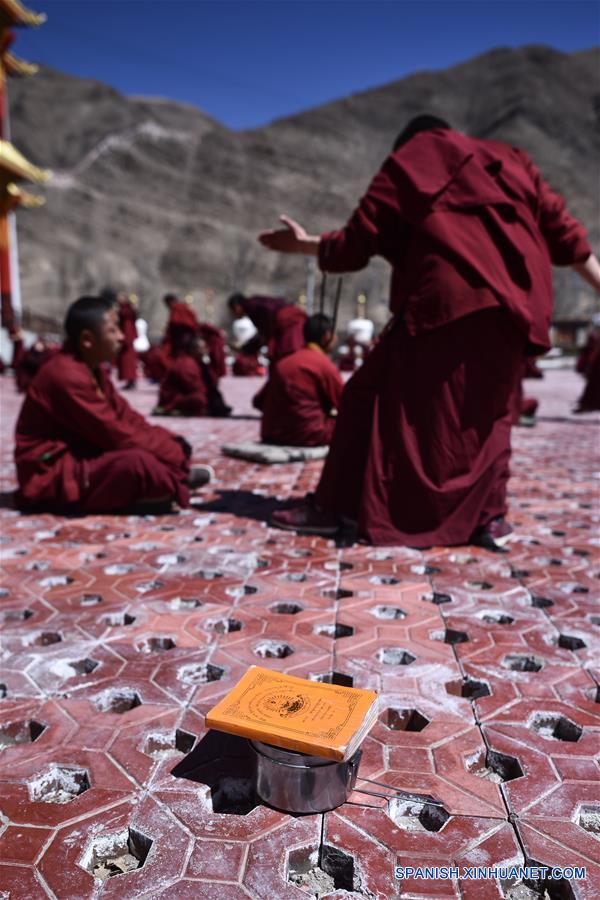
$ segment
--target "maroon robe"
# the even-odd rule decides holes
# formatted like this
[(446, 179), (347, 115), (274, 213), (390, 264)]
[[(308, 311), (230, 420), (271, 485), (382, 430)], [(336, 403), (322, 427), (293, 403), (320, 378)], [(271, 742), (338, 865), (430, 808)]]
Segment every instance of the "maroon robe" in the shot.
[(139, 500), (170, 496), (185, 507), (190, 499), (187, 484), (188, 463), (183, 444), (175, 435), (163, 428), (149, 424), (146, 419), (134, 410), (116, 390), (102, 366), (94, 375), (87, 365), (66, 350), (59, 353), (44, 366), (31, 384), (17, 421), (15, 456), (19, 486), (19, 501), (22, 507), (42, 506), (56, 510), (109, 511), (122, 508)]
[(258, 376), (264, 376), (265, 370), (261, 364), (256, 353), (246, 353), (239, 351), (235, 356), (232, 368), (232, 374), (239, 377)]
[(203, 341), (205, 342), (209, 358), (208, 369), (216, 384), (220, 378), (226, 376), (225, 347), (225, 341), (221, 329), (207, 323), (200, 323), (199, 328), (199, 334)]
[(170, 363), (162, 347), (156, 346), (151, 346), (141, 357), (142, 363), (146, 377), (152, 381), (159, 382), (166, 376)]
[(388, 158), (345, 228), (323, 235), (318, 253), (322, 270), (336, 272), (362, 269), (372, 255), (381, 254), (392, 264), (391, 309), (396, 315), (359, 371), (346, 384), (329, 454), (316, 493), (316, 502), (327, 511), (357, 520), (360, 534), (375, 544), (403, 544), (416, 547), (467, 542), (475, 530), (506, 514), (506, 490), (510, 453), (511, 405), (525, 352), (544, 352), (550, 345), (548, 330), (551, 307), (551, 264), (568, 265), (585, 260), (591, 252), (582, 227), (565, 212), (563, 200), (549, 189), (525, 154), (500, 143), (475, 140), (447, 129), (420, 133)]
[(314, 345), (309, 345), (285, 357), (274, 366), (265, 400), (261, 429), (261, 439), (266, 443), (296, 446), (322, 446), (330, 442), (335, 420), (329, 413), (339, 407), (343, 388), (343, 382), (336, 367), (320, 348)]
[(19, 353), (17, 362), (14, 368), (15, 379), (18, 392), (25, 393), (37, 373), (56, 353), (60, 352), (60, 346), (47, 344), (40, 339), (29, 348)]
[(187, 354), (180, 354), (173, 362), (161, 384), (158, 402), (158, 406), (167, 414), (177, 412), (182, 415), (199, 416), (206, 415), (208, 411), (208, 395), (206, 385), (197, 361), (191, 356)]
[(530, 368), (529, 358), (527, 357), (522, 361), (520, 374), (517, 380), (515, 390), (512, 401), (512, 425), (519, 425), (522, 416), (531, 418), (535, 416), (540, 402), (535, 398), (525, 395), (523, 382), (526, 377), (527, 379)]
[(600, 410), (600, 332), (595, 332), (589, 336), (586, 346), (577, 360), (577, 371), (586, 376), (586, 386), (578, 401), (578, 411), (587, 411)]
[(182, 333), (191, 332), (204, 340), (210, 360), (208, 366), (212, 376), (216, 382), (226, 374), (225, 353), (225, 341), (222, 331), (218, 328), (207, 323), (200, 323), (193, 309), (186, 303), (179, 301), (174, 301), (169, 308), (169, 318), (162, 346), (163, 354), (169, 366), (174, 358), (179, 338)]
[(299, 307), (289, 304), (284, 299), (256, 295), (245, 299), (242, 305), (246, 314), (254, 324), (263, 342), (267, 344), (271, 362), (276, 361), (302, 348), (305, 342), (303, 332), (306, 315), (305, 311)]
[(136, 321), (137, 313), (133, 305), (128, 302), (119, 302), (118, 306), (119, 326), (124, 336), (124, 340), (120, 351), (117, 360), (118, 377), (125, 382), (135, 382), (137, 377), (137, 354), (134, 348), (134, 342), (137, 337)]

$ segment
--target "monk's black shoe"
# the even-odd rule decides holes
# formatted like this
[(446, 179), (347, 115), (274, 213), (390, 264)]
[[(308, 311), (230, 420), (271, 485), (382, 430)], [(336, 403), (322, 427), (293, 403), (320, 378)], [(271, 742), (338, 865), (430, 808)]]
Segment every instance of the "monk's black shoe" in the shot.
[(508, 552), (504, 545), (510, 541), (513, 536), (513, 532), (512, 528), (503, 517), (497, 517), (485, 525), (478, 528), (474, 531), (469, 541), (471, 545), (478, 546), (489, 551), (499, 553), (504, 553)]
[(299, 534), (330, 536), (337, 534), (339, 530), (339, 524), (336, 518), (331, 514), (321, 510), (309, 503), (304, 503), (289, 509), (276, 511), (272, 514), (270, 523), (280, 529), (294, 531)]

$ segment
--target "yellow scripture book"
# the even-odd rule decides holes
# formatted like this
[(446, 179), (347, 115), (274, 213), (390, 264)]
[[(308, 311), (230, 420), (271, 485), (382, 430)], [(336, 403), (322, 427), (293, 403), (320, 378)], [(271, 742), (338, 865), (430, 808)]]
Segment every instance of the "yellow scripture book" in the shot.
[(344, 762), (353, 755), (375, 722), (378, 710), (377, 695), (374, 691), (346, 687), (307, 680), (257, 666), (251, 666), (234, 688), (206, 715), (206, 723), (209, 728), (246, 737), (279, 747)]

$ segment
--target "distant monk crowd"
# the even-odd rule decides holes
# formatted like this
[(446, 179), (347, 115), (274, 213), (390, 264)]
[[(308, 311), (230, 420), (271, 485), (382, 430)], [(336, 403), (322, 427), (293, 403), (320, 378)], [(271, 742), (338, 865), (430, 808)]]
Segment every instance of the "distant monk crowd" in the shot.
[[(26, 348), (22, 332), (14, 331), (12, 369), (24, 399), (16, 428), (17, 503), (20, 509), (82, 514), (186, 508), (192, 492), (210, 482), (211, 466), (190, 464), (193, 452), (181, 421), (166, 429), (136, 412), (110, 379), (115, 370), (124, 392), (138, 389), (141, 370), (157, 392), (152, 417), (228, 417), (233, 411), (222, 391), (224, 375), (266, 376), (252, 402), (261, 415), (261, 443), (294, 448), (330, 447), (315, 494), (273, 513), (271, 524), (300, 533), (334, 536), (342, 531), (372, 544), (417, 547), (471, 543), (496, 551), (511, 537), (507, 501), (512, 426), (534, 424), (537, 402), (523, 393), (522, 379), (543, 375), (534, 362), (551, 348), (552, 266), (570, 266), (600, 294), (600, 267), (583, 230), (522, 149), (466, 136), (435, 116), (413, 118), (398, 138), (345, 227), (317, 235), (285, 215), (280, 228), (260, 233), (259, 242), (269, 250), (315, 257), (323, 274), (357, 272), (378, 254), (391, 264), (390, 319), (379, 336), (361, 310), (333, 361), (338, 317), (323, 310), (313, 314), (283, 298), (235, 293), (227, 302), (233, 333), (231, 347), (219, 326), (199, 320), (191, 304), (170, 292), (164, 298), (167, 323), (161, 340), (151, 344), (134, 296), (110, 289), (77, 299), (67, 310), (63, 338), (41, 337)], [(574, 412), (600, 410), (600, 319), (597, 315), (576, 367), (587, 381)]]

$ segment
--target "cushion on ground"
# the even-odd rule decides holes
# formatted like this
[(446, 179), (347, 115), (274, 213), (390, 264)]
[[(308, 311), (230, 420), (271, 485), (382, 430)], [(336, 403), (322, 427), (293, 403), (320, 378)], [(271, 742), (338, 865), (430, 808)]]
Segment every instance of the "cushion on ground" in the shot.
[(258, 463), (271, 464), (304, 461), (324, 458), (328, 451), (328, 446), (306, 447), (284, 446), (266, 444), (255, 442), (245, 442), (243, 443), (229, 443), (222, 445), (221, 450), (225, 455)]

